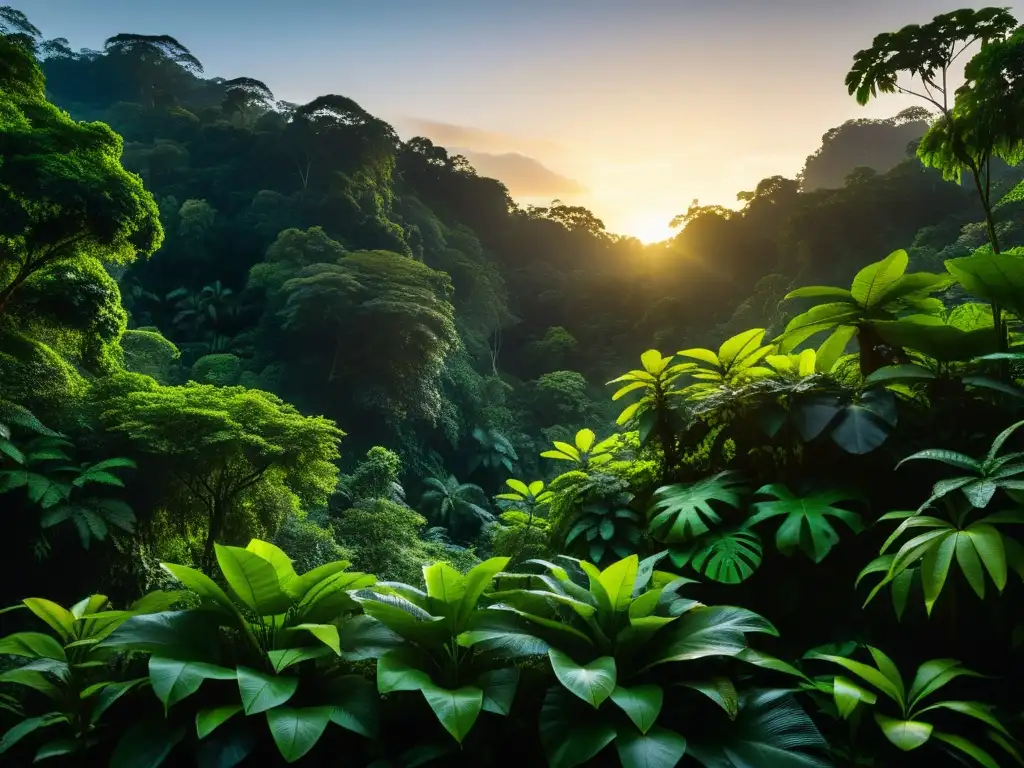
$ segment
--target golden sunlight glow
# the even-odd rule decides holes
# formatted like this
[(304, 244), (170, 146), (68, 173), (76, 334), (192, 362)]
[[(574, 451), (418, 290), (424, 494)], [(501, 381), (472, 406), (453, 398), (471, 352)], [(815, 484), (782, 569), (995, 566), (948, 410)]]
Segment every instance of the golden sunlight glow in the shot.
[(671, 238), (676, 232), (668, 225), (674, 214), (654, 213), (646, 212), (636, 214), (623, 218), (621, 228), (622, 234), (635, 237), (645, 244), (655, 243)]

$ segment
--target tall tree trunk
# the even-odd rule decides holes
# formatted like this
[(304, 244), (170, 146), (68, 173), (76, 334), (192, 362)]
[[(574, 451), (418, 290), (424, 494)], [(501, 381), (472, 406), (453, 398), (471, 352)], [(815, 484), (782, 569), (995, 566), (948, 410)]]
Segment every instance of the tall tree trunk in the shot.
[[(970, 167), (975, 183), (975, 187), (984, 210), (987, 232), (994, 254), (1000, 254), (1000, 247), (990, 198), (991, 180), (991, 166), (987, 165), (985, 185), (983, 186), (981, 176), (981, 169), (973, 162)], [(997, 343), (997, 350), (1002, 352), (1008, 348), (1006, 328), (1002, 318), (1002, 310), (999, 304), (993, 301), (990, 306), (992, 311)], [(1007, 361), (1000, 361), (1000, 372), (1003, 378), (1007, 378), (1009, 371)]]
[(209, 520), (208, 532), (204, 548), (203, 561), (203, 569), (206, 574), (212, 575), (214, 569), (215, 555), (215, 549), (214, 544), (221, 534), (227, 507), (226, 501), (219, 499), (214, 499)]

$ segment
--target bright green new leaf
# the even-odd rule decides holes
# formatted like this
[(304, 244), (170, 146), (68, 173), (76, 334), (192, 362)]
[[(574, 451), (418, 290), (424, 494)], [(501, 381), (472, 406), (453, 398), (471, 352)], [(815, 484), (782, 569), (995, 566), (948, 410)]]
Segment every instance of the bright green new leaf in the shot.
[(616, 686), (616, 666), (615, 659), (611, 657), (602, 657), (584, 666), (577, 665), (568, 655), (552, 648), (548, 653), (554, 673), (563, 686), (572, 693), (596, 708), (611, 695)]
[(294, 598), (299, 598), (302, 594), (299, 589), (298, 577), (292, 565), (292, 561), (284, 551), (271, 543), (253, 538), (245, 549), (271, 563), (277, 575), (279, 584), (282, 590)]
[(903, 751), (910, 751), (924, 745), (930, 738), (934, 729), (932, 724), (924, 722), (894, 719), (877, 712), (873, 715), (887, 739), (898, 748)]
[(864, 702), (868, 704), (875, 704), (878, 697), (870, 691), (841, 676), (835, 676), (833, 683), (833, 695), (838, 712), (843, 719), (848, 719), (859, 703)]
[(261, 616), (270, 616), (286, 612), (292, 604), (292, 598), (282, 590), (274, 565), (258, 555), (245, 549), (216, 544), (215, 549), (217, 561), (231, 589), (241, 602)]
[(161, 567), (179, 582), (187, 589), (195, 593), (204, 599), (211, 601), (219, 607), (232, 615), (237, 615), (237, 609), (234, 604), (224, 591), (209, 577), (196, 569), (170, 563), (161, 563)]
[(20, 632), (0, 638), (0, 654), (7, 654), (31, 658), (47, 658), (65, 662), (67, 658), (63, 647), (49, 635), (35, 632)]
[(27, 598), (22, 601), (25, 606), (57, 632), (62, 641), (66, 643), (74, 638), (75, 617), (65, 608), (49, 600), (42, 598)]
[(341, 654), (340, 641), (338, 628), (334, 625), (328, 624), (300, 624), (288, 628), (295, 631), (302, 630), (308, 631), (319, 640), (340, 656)]

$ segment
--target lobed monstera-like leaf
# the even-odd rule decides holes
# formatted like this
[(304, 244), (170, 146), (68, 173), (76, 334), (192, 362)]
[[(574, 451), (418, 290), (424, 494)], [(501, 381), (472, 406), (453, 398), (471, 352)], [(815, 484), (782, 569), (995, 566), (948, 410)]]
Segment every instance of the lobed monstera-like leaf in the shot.
[(655, 491), (652, 504), (648, 512), (649, 527), (655, 539), (670, 544), (683, 543), (707, 533), (712, 525), (718, 525), (723, 521), (711, 502), (715, 502), (739, 509), (744, 488), (738, 477), (732, 472), (722, 472), (693, 483), (664, 486)]
[(776, 517), (785, 517), (776, 533), (776, 545), (782, 554), (789, 556), (799, 550), (816, 563), (820, 563), (840, 539), (829, 518), (840, 520), (855, 533), (860, 533), (864, 527), (859, 514), (833, 505), (839, 502), (855, 500), (852, 495), (836, 491), (822, 491), (802, 496), (796, 496), (783, 484), (769, 484), (758, 490), (757, 495), (775, 497), (770, 501), (757, 502), (752, 506), (753, 515), (745, 521), (744, 528), (749, 528)]

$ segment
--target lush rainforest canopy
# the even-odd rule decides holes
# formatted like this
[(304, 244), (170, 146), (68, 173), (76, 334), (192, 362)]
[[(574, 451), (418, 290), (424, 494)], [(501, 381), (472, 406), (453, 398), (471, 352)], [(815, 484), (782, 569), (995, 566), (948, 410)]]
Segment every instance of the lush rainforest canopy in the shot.
[(0, 647), (0, 763), (154, 768), (159, 765), (572, 766), (778, 768), (1024, 765), (1024, 429), (1024, 29), (1003, 9), (961, 10), (880, 36), (855, 55), (844, 87), (859, 104), (900, 92), (920, 102), (888, 120), (852, 120), (826, 133), (797, 178), (772, 177), (737, 195), (738, 210), (693, 203), (672, 222), (679, 234), (655, 246), (615, 235), (581, 206), (517, 206), (505, 186), (423, 137), (402, 142), (392, 127), (340, 94), (286, 104), (258, 79), (212, 77), (181, 40), (117, 33), (97, 52), (46, 37), (18, 10), (0, 7), (0, 498), (5, 536)]

